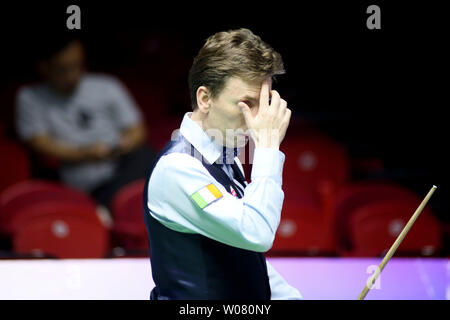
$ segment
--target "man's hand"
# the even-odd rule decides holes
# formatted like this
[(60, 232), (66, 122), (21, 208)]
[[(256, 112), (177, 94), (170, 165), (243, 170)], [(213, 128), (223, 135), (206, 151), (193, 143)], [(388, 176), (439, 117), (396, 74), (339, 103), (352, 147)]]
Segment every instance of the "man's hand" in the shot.
[[(278, 92), (274, 90), (270, 90), (270, 83), (268, 78), (267, 80), (263, 81), (260, 94), (259, 109), (257, 114), (253, 117), (251, 110), (248, 105), (243, 102), (239, 102), (238, 105), (242, 110), (248, 128), (255, 143), (255, 147), (270, 148), (274, 148), (278, 149), (281, 142), (284, 138), (291, 116), (291, 110), (287, 108), (287, 102), (281, 98)], [(269, 98), (271, 95), (271, 101), (269, 105)]]

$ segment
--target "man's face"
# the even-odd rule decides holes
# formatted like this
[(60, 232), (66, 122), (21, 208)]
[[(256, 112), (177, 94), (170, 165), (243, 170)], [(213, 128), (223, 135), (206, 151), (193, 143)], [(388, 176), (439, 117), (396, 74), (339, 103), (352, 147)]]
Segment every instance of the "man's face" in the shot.
[(45, 76), (55, 90), (63, 94), (68, 94), (72, 93), (78, 84), (81, 77), (84, 71), (84, 51), (81, 43), (74, 41), (43, 64), (43, 68), (42, 69)]
[(221, 92), (217, 97), (212, 99), (211, 107), (207, 118), (204, 123), (208, 133), (218, 142), (228, 147), (244, 147), (248, 139), (247, 127), (245, 121), (244, 116), (238, 104), (240, 102), (244, 102), (250, 107), (253, 117), (258, 113), (261, 86), (263, 81), (245, 81), (236, 77), (232, 77), (226, 82), (224, 87)]

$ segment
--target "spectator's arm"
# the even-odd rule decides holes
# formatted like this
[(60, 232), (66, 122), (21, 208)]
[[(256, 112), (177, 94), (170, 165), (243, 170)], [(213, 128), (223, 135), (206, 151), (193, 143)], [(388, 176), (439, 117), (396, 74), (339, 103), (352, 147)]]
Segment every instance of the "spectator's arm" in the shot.
[(115, 121), (118, 128), (123, 131), (128, 131), (132, 128), (135, 127), (144, 122), (141, 112), (138, 106), (134, 100), (125, 86), (121, 82), (121, 81), (115, 78), (110, 78), (107, 88), (107, 93), (111, 101), (110, 108), (111, 106), (112, 116)]
[(110, 78), (108, 84), (108, 90), (111, 101), (111, 109), (113, 118), (115, 121), (118, 128), (121, 132), (121, 138), (118, 146), (115, 150), (115, 154), (125, 154), (133, 150), (142, 144), (146, 138), (146, 127), (141, 113), (139, 108), (125, 86), (123, 85), (121, 81), (115, 78)]
[(118, 149), (118, 152), (122, 154), (127, 153), (133, 150), (144, 142), (146, 137), (146, 126), (142, 123), (138, 123), (138, 124), (130, 127), (122, 131), (122, 134)]
[(59, 143), (47, 135), (45, 134), (41, 134), (28, 139), (26, 142), (34, 151), (42, 155), (54, 157), (64, 162), (74, 163), (91, 160), (89, 161), (101, 160), (109, 156), (110, 151), (106, 145), (99, 143), (86, 147), (75, 147)]

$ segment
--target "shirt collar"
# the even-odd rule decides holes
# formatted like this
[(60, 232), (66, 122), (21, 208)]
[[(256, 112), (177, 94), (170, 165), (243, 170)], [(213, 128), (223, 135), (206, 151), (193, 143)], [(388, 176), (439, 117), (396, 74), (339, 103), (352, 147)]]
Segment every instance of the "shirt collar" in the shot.
[(217, 161), (223, 154), (229, 155), (233, 158), (239, 154), (240, 149), (235, 149), (233, 153), (233, 148), (225, 148), (214, 140), (195, 122), (190, 118), (193, 112), (187, 112), (184, 116), (180, 128), (180, 132), (205, 159), (211, 164)]

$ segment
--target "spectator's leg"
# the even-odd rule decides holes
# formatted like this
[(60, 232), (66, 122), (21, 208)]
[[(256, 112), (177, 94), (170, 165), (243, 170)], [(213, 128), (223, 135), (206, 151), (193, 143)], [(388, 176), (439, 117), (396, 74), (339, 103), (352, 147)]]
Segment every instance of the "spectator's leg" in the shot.
[(99, 203), (110, 209), (111, 201), (117, 191), (127, 184), (139, 179), (146, 178), (147, 173), (155, 156), (155, 154), (148, 146), (144, 145), (121, 157), (119, 165), (114, 175), (110, 180), (94, 190), (90, 193)]

